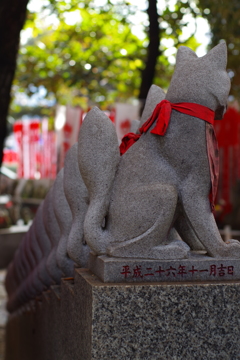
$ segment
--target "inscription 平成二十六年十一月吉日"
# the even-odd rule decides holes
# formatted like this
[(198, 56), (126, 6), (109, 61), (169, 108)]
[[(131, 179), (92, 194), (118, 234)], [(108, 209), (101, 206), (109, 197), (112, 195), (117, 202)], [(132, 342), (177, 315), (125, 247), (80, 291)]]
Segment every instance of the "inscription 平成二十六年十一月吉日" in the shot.
[(192, 274), (192, 276), (197, 273), (206, 273), (211, 276), (218, 276), (222, 277), (226, 275), (234, 275), (234, 266), (225, 266), (222, 264), (219, 266), (213, 264), (205, 268), (196, 268), (193, 264), (190, 268), (184, 265), (180, 265), (177, 267), (169, 266), (165, 268), (158, 266), (158, 268), (146, 267), (143, 268), (141, 265), (137, 265), (132, 268), (128, 265), (123, 266), (121, 274), (125, 278), (136, 278), (159, 277), (163, 276), (170, 277), (168, 276), (177, 277), (185, 277), (189, 274)]

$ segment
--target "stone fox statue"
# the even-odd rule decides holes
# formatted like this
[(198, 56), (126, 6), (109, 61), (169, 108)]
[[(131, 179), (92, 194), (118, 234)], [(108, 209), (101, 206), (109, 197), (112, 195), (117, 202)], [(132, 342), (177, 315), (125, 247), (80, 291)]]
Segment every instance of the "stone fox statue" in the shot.
[[(192, 115), (174, 108), (174, 104), (185, 103), (198, 107), (202, 110), (215, 115), (215, 119), (220, 119), (226, 106), (230, 85), (230, 81), (226, 71), (227, 55), (226, 43), (221, 43), (200, 59), (193, 51), (186, 47), (180, 47), (177, 54), (175, 72), (166, 96), (167, 104), (173, 104), (172, 108), (163, 110), (171, 113), (167, 124), (163, 124), (162, 135), (156, 134), (156, 121), (151, 122), (136, 142), (120, 158), (117, 139), (113, 125), (101, 111), (95, 108), (89, 112), (81, 128), (79, 139), (79, 168), (89, 194), (89, 205), (84, 223), (84, 239), (92, 250), (97, 254), (105, 254), (116, 257), (128, 257), (158, 259), (188, 258), (190, 249), (205, 249), (208, 255), (217, 258), (240, 258), (240, 243), (233, 239), (227, 244), (222, 240), (215, 222), (209, 200), (209, 194), (215, 182), (211, 180), (211, 158), (208, 153), (207, 136), (214, 130), (207, 120), (198, 115), (198, 111)], [(150, 113), (151, 97), (146, 111), (149, 117), (157, 102), (164, 98), (160, 96), (159, 100), (153, 99), (153, 106)]]

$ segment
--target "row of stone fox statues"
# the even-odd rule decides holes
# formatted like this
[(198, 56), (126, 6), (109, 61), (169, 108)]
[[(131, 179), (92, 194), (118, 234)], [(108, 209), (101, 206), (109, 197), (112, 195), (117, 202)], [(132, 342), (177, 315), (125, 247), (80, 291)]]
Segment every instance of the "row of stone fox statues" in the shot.
[(223, 242), (216, 225), (212, 210), (218, 175), (218, 152), (213, 126), (214, 119), (221, 119), (226, 107), (230, 86), (230, 81), (226, 71), (227, 57), (226, 43), (221, 43), (200, 59), (190, 48), (180, 47), (177, 54), (175, 71), (167, 95), (158, 87), (153, 85), (150, 89), (137, 134), (129, 134), (124, 138), (120, 156), (119, 146), (114, 126), (104, 113), (94, 107), (87, 115), (80, 130), (79, 141), (69, 151), (66, 157), (64, 167), (59, 173), (52, 187), (38, 210), (30, 229), (23, 239), (8, 270), (6, 286), (9, 297), (8, 310), (13, 311), (29, 300), (36, 297), (53, 284), (59, 284), (62, 277), (73, 277), (74, 264), (81, 267), (87, 267), (90, 249), (97, 255), (106, 254), (112, 257), (128, 257), (150, 259), (177, 259), (188, 258), (192, 250), (204, 250), (207, 255), (218, 258), (240, 258), (240, 245), (238, 241), (232, 240), (227, 244)]

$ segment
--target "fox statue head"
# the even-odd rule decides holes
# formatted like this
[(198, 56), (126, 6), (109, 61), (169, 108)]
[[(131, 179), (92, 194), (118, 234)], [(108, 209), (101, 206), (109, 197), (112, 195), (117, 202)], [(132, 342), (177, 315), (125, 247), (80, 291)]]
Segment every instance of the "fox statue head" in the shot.
[(176, 60), (176, 64), (175, 71), (165, 98), (172, 103), (181, 102), (191, 102), (206, 106), (215, 111), (215, 120), (221, 119), (226, 108), (227, 101), (230, 88), (230, 80), (226, 71), (227, 59), (227, 48), (225, 43), (221, 43), (210, 50), (204, 57), (199, 57), (190, 49), (188, 47), (182, 46), (178, 49)]

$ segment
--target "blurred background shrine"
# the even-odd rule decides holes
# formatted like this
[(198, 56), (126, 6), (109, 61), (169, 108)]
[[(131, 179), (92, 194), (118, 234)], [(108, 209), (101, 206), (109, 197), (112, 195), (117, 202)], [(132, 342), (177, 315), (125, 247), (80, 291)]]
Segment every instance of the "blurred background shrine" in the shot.
[[(65, 106), (61, 105), (56, 107), (56, 114), (53, 122), (47, 118), (31, 118), (26, 116), (21, 119), (14, 122), (12, 127), (12, 131), (7, 138), (5, 144), (3, 161), (1, 169), (0, 196), (0, 228), (8, 228), (13, 225), (28, 225), (33, 218), (38, 206), (44, 198), (49, 188), (52, 184), (58, 172), (63, 166), (65, 157), (68, 150), (78, 139), (79, 130), (86, 114), (80, 107)], [(139, 109), (139, 105), (124, 104), (115, 104), (110, 111), (105, 111), (106, 114), (116, 126), (117, 135), (120, 143), (122, 137), (127, 133), (131, 131), (131, 126), (138, 117)]]

